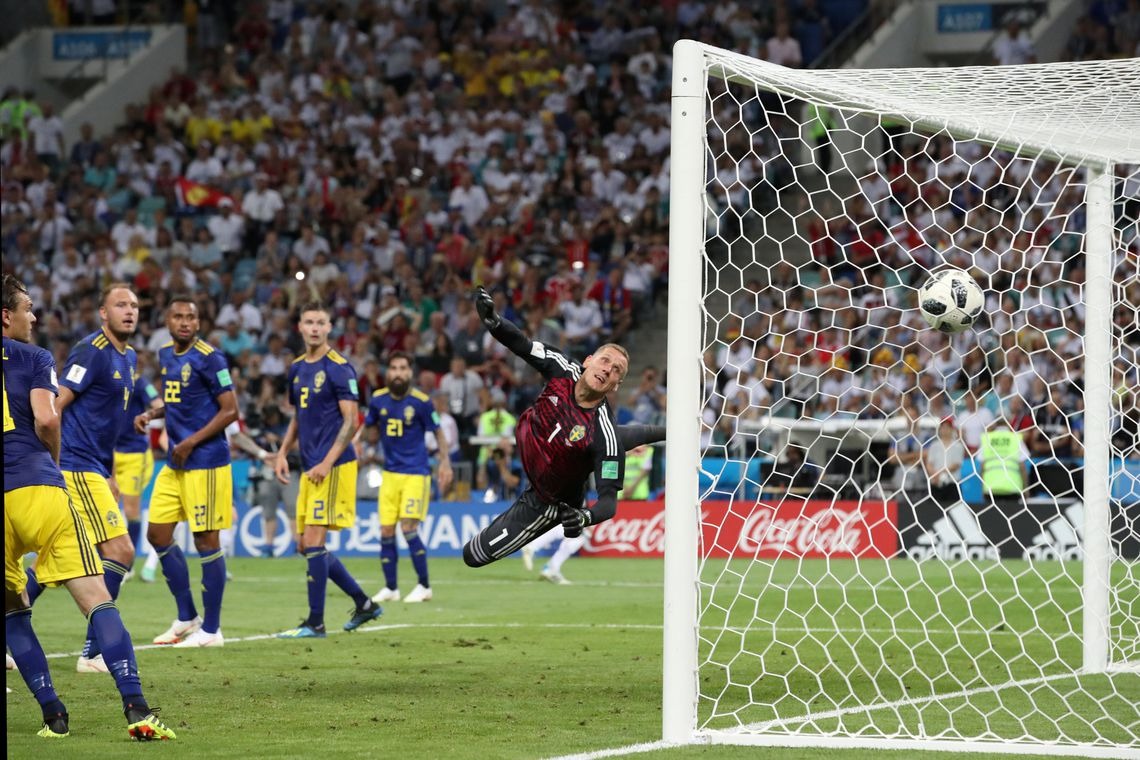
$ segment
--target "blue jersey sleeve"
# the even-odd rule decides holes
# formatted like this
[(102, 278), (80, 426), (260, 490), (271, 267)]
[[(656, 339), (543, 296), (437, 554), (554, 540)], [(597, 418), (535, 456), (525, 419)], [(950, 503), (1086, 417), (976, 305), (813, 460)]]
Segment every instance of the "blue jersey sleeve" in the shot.
[(431, 401), (418, 401), (420, 415), (427, 432), (433, 432), (439, 428), (439, 418)]
[(368, 407), (364, 423), (365, 426), (374, 426), (379, 423), (380, 411), (380, 402), (379, 398), (375, 397), (370, 400)]
[(73, 347), (67, 359), (60, 383), (78, 395), (85, 391), (106, 370), (109, 354), (98, 349), (89, 342), (85, 341)]
[(30, 389), (43, 389), (51, 391), (54, 395), (58, 395), (58, 385), (54, 357), (47, 351), (35, 353), (33, 368), (33, 374), (30, 384)]
[(203, 366), (207, 384), (213, 397), (217, 397), (223, 393), (233, 389), (233, 385), (226, 360), (221, 351), (215, 351), (203, 357)]
[(348, 400), (357, 402), (359, 395), (355, 371), (351, 365), (347, 364), (332, 364), (336, 371), (330, 373), (336, 397), (338, 401)]
[(287, 397), (291, 405), (296, 409), (299, 405), (299, 397), (297, 391), (298, 385), (295, 381), (297, 374), (297, 364), (291, 364), (288, 369), (287, 374), (287, 382), (286, 391)]

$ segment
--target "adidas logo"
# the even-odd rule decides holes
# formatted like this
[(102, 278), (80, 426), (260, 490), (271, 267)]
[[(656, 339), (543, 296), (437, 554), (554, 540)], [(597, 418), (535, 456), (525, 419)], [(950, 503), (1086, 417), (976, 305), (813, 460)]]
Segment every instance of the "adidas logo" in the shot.
[(1028, 560), (1083, 560), (1083, 502), (1075, 501), (1064, 509), (1063, 513), (1045, 523), (1040, 533), (1033, 538), (1030, 546), (1025, 549), (1023, 556)]
[(116, 370), (113, 375), (113, 379), (120, 380), (122, 379), (120, 372)]
[(973, 510), (960, 500), (947, 510), (945, 516), (935, 521), (930, 530), (917, 539), (916, 545), (907, 550), (908, 557), (919, 560), (937, 557), (946, 560), (962, 560), (999, 559), (999, 550), (989, 542), (984, 534)]

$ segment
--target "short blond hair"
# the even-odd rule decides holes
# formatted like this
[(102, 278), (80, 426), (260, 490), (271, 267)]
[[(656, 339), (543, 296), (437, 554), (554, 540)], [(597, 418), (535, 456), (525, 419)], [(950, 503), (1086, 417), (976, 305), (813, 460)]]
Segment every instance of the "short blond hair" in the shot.
[(626, 371), (623, 375), (628, 373), (630, 361), (630, 355), (627, 349), (620, 345), (615, 343), (606, 343), (599, 346), (593, 353), (597, 354), (606, 349), (612, 349), (625, 357), (627, 364)]

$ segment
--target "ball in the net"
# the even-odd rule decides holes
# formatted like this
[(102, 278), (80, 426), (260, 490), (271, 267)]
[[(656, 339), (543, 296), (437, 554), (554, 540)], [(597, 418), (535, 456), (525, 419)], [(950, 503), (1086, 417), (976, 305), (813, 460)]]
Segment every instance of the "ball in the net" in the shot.
[(918, 295), (919, 307), (923, 317), (930, 326), (945, 333), (957, 333), (971, 327), (981, 314), (985, 303), (984, 293), (973, 278), (965, 271), (954, 268), (946, 268), (934, 273), (921, 288)]

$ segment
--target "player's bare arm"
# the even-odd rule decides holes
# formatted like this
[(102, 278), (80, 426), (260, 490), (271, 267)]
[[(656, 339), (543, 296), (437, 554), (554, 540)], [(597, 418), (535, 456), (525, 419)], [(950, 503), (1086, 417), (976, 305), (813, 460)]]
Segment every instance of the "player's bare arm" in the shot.
[(48, 390), (40, 388), (33, 388), (30, 392), (30, 400), (35, 422), (35, 433), (45, 446), (58, 466), (60, 456), (62, 423), (60, 415), (55, 406), (55, 394)]
[(306, 476), (318, 485), (331, 471), (336, 462), (353, 440), (358, 428), (358, 406), (355, 400), (339, 400), (338, 405), (342, 415), (342, 424), (328, 453), (322, 461), (307, 472)]
[(275, 478), (284, 485), (289, 483), (290, 473), (287, 457), (289, 452), (297, 442), (298, 429), (296, 415), (291, 420), (288, 426), (285, 434), (278, 451), (274, 467)]
[(439, 454), (439, 461), (437, 477), (438, 488), (441, 496), (447, 492), (453, 479), (453, 473), (449, 457), (449, 444), (442, 428), (438, 428), (435, 433)]
[(175, 467), (182, 467), (198, 444), (223, 432), (226, 427), (239, 419), (236, 397), (233, 392), (227, 390), (216, 397), (220, 409), (208, 423), (175, 446), (170, 455), (171, 461)]
[(238, 431), (230, 436), (230, 444), (261, 461), (265, 461), (269, 459), (273, 456), (270, 452), (258, 445), (249, 435), (242, 431)]
[(164, 405), (157, 399), (150, 409), (143, 413), (136, 416), (134, 423), (134, 427), (135, 431), (141, 434), (146, 432), (148, 426), (151, 421), (157, 419), (164, 419), (166, 410)]

